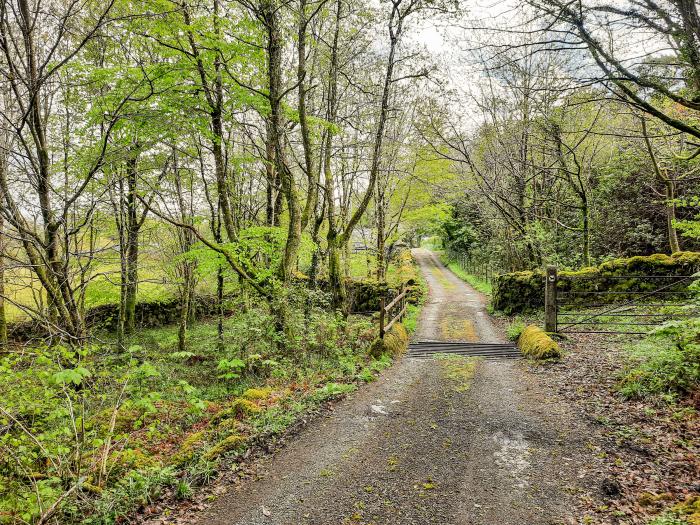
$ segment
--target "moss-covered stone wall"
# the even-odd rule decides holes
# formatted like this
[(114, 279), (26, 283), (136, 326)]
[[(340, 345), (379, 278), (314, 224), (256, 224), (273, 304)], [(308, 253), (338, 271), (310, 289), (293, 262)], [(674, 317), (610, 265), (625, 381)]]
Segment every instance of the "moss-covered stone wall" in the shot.
[[(389, 297), (397, 293), (400, 285), (409, 287), (408, 302), (415, 302), (419, 300), (420, 289), (416, 286), (417, 280), (417, 267), (409, 249), (402, 249), (393, 254), (392, 261), (397, 267), (396, 278), (388, 288), (375, 280), (348, 280), (346, 284), (351, 302), (351, 310), (355, 312), (375, 312), (379, 310), (380, 297), (388, 293)], [(136, 328), (154, 328), (177, 323), (180, 313), (180, 298), (174, 297), (170, 299), (154, 301), (144, 301), (136, 303)], [(118, 322), (119, 308), (118, 304), (107, 304), (91, 308), (86, 313), (86, 323), (92, 328), (116, 331)], [(36, 338), (40, 338), (45, 335), (42, 325), (33, 321), (21, 321), (8, 325), (9, 336), (12, 340), (21, 342)], [(217, 315), (216, 297), (212, 295), (195, 296), (195, 318), (205, 318)], [(227, 315), (233, 313), (234, 308), (225, 301), (224, 308)], [(322, 289), (324, 283), (320, 282)]]
[[(623, 294), (634, 291), (652, 291), (670, 283), (669, 280), (650, 278), (646, 276), (676, 276), (691, 275), (700, 271), (700, 252), (677, 252), (672, 255), (658, 254), (611, 260), (596, 267), (590, 267), (575, 271), (559, 271), (558, 290), (568, 302), (575, 302), (583, 305), (592, 303), (625, 301), (636, 297), (640, 294)], [(544, 308), (544, 272), (537, 270), (517, 272), (500, 275), (495, 279), (492, 305), (494, 309), (509, 314), (524, 312)], [(681, 292), (687, 289), (688, 281), (669, 288), (669, 291)], [(611, 295), (591, 293), (602, 291), (624, 292)]]
[(420, 289), (417, 285), (418, 281), (418, 268), (409, 248), (403, 248), (393, 253), (391, 261), (397, 269), (385, 287), (375, 279), (349, 280), (346, 283), (351, 304), (351, 312), (374, 312), (379, 310), (379, 303), (382, 296), (390, 298), (397, 294), (401, 286), (408, 289), (408, 302), (415, 303), (420, 299)]

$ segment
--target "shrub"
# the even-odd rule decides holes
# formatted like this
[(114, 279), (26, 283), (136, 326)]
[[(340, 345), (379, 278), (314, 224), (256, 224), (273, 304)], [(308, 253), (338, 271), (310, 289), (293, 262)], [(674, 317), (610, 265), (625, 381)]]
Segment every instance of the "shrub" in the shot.
[(549, 335), (536, 325), (529, 325), (523, 330), (518, 339), (518, 346), (524, 355), (533, 359), (544, 359), (560, 357), (561, 353), (559, 346)]

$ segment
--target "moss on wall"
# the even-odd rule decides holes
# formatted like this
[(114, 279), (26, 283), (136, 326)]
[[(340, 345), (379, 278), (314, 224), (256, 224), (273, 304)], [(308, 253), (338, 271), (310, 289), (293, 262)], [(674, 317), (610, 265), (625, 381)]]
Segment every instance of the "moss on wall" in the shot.
[[(670, 282), (660, 279), (649, 279), (644, 276), (671, 276), (692, 275), (700, 270), (700, 252), (677, 252), (672, 255), (658, 254), (647, 256), (637, 256), (625, 259), (616, 259), (603, 263), (597, 267), (589, 267), (574, 271), (559, 271), (558, 291), (566, 295), (568, 302), (576, 302), (584, 305), (593, 302), (607, 302), (622, 301), (637, 298), (638, 294), (619, 294), (609, 295), (589, 293), (599, 291), (653, 291)], [(498, 276), (495, 280), (492, 306), (496, 309), (508, 314), (519, 313), (544, 307), (544, 272), (537, 270), (508, 273)], [(669, 290), (681, 292), (687, 289), (688, 281), (669, 288)]]

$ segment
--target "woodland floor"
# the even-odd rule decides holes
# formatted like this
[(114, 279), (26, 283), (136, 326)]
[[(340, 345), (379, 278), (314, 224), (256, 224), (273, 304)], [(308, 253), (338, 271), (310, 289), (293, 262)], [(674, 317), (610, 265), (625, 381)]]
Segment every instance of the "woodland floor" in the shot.
[[(334, 406), (289, 439), (287, 445), (226, 477), (196, 501), (151, 523), (322, 525), (363, 524), (499, 524), (504, 525), (582, 523), (580, 502), (600, 498), (605, 489), (605, 459), (601, 458), (587, 422), (523, 361), (444, 358), (432, 360), (401, 359), (377, 380)], [(415, 254), (431, 290), (414, 338), (425, 339), (502, 341), (502, 334), (485, 310), (485, 298), (446, 269), (432, 253), (418, 249)]]

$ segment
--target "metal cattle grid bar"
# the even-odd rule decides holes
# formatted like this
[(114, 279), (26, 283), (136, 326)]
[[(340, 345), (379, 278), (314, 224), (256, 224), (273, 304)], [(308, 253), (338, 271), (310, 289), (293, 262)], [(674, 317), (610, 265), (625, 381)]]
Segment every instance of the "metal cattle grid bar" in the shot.
[(483, 343), (461, 342), (420, 341), (410, 343), (407, 355), (410, 358), (430, 358), (440, 354), (457, 355), (471, 357), (496, 358), (520, 358), (521, 354), (517, 347), (511, 343)]

